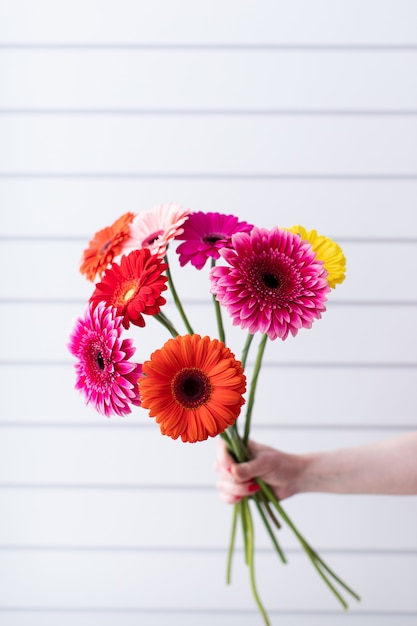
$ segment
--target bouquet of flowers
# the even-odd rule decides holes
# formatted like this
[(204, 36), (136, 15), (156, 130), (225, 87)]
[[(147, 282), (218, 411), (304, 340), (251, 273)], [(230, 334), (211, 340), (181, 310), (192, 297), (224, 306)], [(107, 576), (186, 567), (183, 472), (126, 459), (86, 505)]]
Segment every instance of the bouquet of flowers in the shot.
[[(220, 436), (237, 462), (250, 460), (249, 439), (257, 382), (267, 341), (284, 340), (321, 318), (329, 292), (345, 279), (345, 257), (339, 245), (330, 239), (302, 226), (265, 228), (255, 226), (230, 215), (211, 212), (194, 212), (172, 201), (139, 214), (125, 213), (110, 226), (97, 232), (82, 255), (79, 272), (96, 285), (83, 314), (76, 320), (70, 334), (68, 348), (75, 358), (76, 388), (97, 411), (106, 416), (123, 416), (131, 412), (133, 406), (142, 407), (156, 420), (163, 435), (193, 443)], [(259, 596), (255, 580), (254, 557), (253, 506), (257, 510), (279, 558), (287, 562), (276, 533), (283, 523), (292, 530), (313, 566), (344, 608), (348, 606), (342, 591), (359, 599), (356, 593), (338, 577), (300, 533), (269, 486), (259, 479), (259, 491), (234, 504), (231, 536), (227, 564), (227, 579), (229, 583), (237, 524), (241, 524), (245, 555), (253, 596), (265, 623), (269, 624), (268, 616)], [(175, 287), (168, 252), (174, 242), (180, 242), (176, 249), (180, 267), (190, 264), (199, 271), (210, 261), (209, 288), (215, 312), (218, 336), (214, 338), (194, 332)], [(142, 363), (132, 361), (135, 351), (132, 338), (123, 336), (132, 325), (145, 328), (145, 316), (152, 316), (165, 327), (170, 337)], [(223, 316), (225, 310), (233, 324), (247, 331), (239, 361), (226, 344)], [(169, 292), (186, 330), (182, 335), (163, 311), (166, 300), (162, 293)], [(260, 338), (249, 385), (245, 372), (249, 352), (256, 333)]]

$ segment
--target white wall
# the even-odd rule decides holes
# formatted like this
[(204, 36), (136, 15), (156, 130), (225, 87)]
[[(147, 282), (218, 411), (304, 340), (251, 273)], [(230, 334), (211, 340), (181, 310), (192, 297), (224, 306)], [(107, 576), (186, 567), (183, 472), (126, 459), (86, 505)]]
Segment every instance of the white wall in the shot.
[[(194, 625), (245, 626), (261, 623), (253, 602), (240, 552), (236, 557), (232, 587), (225, 586), (224, 576), (231, 510), (220, 502), (215, 487), (213, 440), (193, 447), (163, 437), (142, 409), (123, 419), (99, 417), (74, 391), (73, 361), (64, 346), (73, 322), (91, 293), (91, 287), (78, 273), (78, 260), (90, 237), (125, 211), (141, 212), (173, 199), (195, 210), (228, 212), (261, 226), (304, 224), (340, 241), (349, 262), (346, 282), (332, 293), (324, 319), (294, 339), (269, 345), (256, 404), (253, 435), (288, 450), (303, 451), (371, 442), (416, 428), (417, 83), (417, 2), (401, 0), (190, 1), (0, 0), (0, 258), (2, 262), (0, 313), (0, 626)], [(308, 539), (364, 599), (345, 614), (319, 579), (291, 535), (284, 530), (281, 540), (291, 562), (281, 567), (260, 530), (257, 567), (261, 594), (274, 624), (289, 626), (408, 625), (417, 624), (417, 511), (415, 498), (306, 495), (287, 500), (286, 508)], [(214, 320), (201, 274), (183, 271), (176, 276), (191, 316), (202, 332), (214, 332)], [(136, 342), (143, 360), (168, 337), (153, 321)], [(236, 329), (229, 337), (236, 350), (242, 335)]]

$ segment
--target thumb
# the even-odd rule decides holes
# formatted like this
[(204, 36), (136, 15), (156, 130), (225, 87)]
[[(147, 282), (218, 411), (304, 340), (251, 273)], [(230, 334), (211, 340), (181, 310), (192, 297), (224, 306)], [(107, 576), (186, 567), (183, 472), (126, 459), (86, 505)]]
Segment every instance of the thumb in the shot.
[(230, 469), (231, 473), (236, 482), (246, 482), (252, 480), (257, 477), (258, 469), (256, 459), (247, 462), (235, 463)]

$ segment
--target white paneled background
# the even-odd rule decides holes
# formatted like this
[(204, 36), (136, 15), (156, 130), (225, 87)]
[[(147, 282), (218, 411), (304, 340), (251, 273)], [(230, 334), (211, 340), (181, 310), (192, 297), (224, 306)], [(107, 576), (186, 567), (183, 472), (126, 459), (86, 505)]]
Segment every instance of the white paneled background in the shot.
[[(376, 441), (416, 428), (417, 268), (417, 2), (410, 0), (151, 0), (63, 0), (0, 0), (0, 259), (2, 264), (0, 310), (0, 626), (209, 626), (250, 626), (262, 623), (253, 601), (241, 552), (236, 555), (232, 586), (225, 585), (225, 566), (232, 510), (217, 498), (213, 441), (189, 446), (163, 437), (141, 408), (124, 419), (99, 417), (75, 392), (73, 362), (65, 347), (69, 332), (93, 288), (78, 272), (79, 257), (93, 234), (127, 211), (142, 212), (161, 202), (177, 201), (195, 210), (226, 212), (265, 227), (300, 223), (340, 241), (348, 261), (347, 280), (331, 294), (324, 318), (294, 339), (268, 345), (254, 416), (253, 436), (290, 451), (307, 451)], [(417, 499), (412, 497), (309, 495), (294, 496), (284, 504), (301, 530), (333, 568), (363, 596), (344, 613), (286, 530), (281, 533), (290, 564), (282, 567), (259, 527), (257, 566), (260, 592), (274, 626), (409, 626), (417, 624)], [(174, 277), (197, 331), (215, 333), (205, 274), (174, 268)], [(136, 342), (138, 359), (143, 360), (169, 337), (152, 319)], [(228, 334), (231, 347), (239, 354), (244, 334), (234, 328)]]

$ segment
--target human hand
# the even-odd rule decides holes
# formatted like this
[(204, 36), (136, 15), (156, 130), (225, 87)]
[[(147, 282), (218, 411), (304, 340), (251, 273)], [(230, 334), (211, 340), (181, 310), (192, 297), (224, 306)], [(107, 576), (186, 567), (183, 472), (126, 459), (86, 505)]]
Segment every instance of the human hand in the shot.
[(287, 454), (276, 449), (253, 441), (249, 441), (249, 450), (252, 458), (249, 462), (237, 463), (228, 452), (226, 444), (222, 439), (218, 439), (215, 464), (215, 470), (219, 475), (217, 486), (221, 500), (230, 504), (238, 502), (242, 497), (249, 496), (259, 490), (256, 478), (261, 479), (272, 488), (277, 498), (281, 500), (301, 491), (301, 480), (305, 467), (305, 460), (301, 455)]

